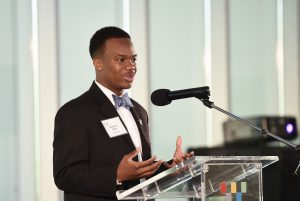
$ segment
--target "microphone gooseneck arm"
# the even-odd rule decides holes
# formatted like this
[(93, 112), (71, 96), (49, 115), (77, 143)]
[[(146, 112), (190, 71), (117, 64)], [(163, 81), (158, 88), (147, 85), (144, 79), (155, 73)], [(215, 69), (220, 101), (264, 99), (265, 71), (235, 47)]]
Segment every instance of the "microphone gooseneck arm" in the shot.
[(262, 128), (260, 128), (249, 122), (244, 119), (241, 118), (227, 111), (223, 110), (223, 109), (218, 107), (212, 102), (207, 99), (200, 99), (204, 105), (208, 107), (209, 108), (213, 108), (235, 119), (257, 130), (261, 132), (261, 134), (265, 135), (265, 134), (281, 142), (294, 148), (295, 150), (300, 151), (300, 145), (297, 145), (286, 140), (270, 132), (266, 129)]

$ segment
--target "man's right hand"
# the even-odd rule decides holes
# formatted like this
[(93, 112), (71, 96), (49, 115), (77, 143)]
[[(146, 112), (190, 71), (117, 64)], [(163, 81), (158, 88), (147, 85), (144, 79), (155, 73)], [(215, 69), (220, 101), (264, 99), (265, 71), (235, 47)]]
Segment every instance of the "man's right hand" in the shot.
[(154, 162), (156, 158), (157, 157), (153, 156), (147, 160), (146, 161), (136, 162), (138, 161), (133, 161), (133, 158), (137, 156), (140, 151), (140, 148), (137, 148), (137, 149), (128, 154), (125, 155), (122, 159), (117, 169), (117, 179), (120, 183), (127, 180), (131, 180), (143, 178), (151, 176), (159, 167), (163, 162), (161, 160)]

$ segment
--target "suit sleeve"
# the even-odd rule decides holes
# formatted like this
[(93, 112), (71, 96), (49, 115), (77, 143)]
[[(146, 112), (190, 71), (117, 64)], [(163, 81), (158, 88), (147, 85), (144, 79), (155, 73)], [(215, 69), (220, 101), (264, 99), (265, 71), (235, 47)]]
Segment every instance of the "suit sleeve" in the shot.
[(88, 130), (84, 120), (81, 116), (80, 113), (70, 109), (62, 108), (57, 114), (55, 120), (54, 136), (53, 149), (54, 147), (53, 156), (53, 163), (54, 181), (58, 188), (66, 192), (70, 193), (93, 196), (114, 197), (117, 189), (115, 177), (116, 179), (117, 166), (112, 166), (100, 168), (97, 168), (89, 166), (89, 143)]

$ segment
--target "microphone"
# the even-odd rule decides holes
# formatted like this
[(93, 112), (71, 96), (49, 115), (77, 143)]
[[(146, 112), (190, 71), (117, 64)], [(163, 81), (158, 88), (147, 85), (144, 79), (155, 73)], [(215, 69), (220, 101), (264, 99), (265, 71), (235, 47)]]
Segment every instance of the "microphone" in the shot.
[[(204, 87), (192, 88), (188, 89), (175, 91), (171, 91), (168, 89), (159, 89), (155, 91), (151, 94), (151, 102), (155, 105), (160, 106), (164, 106), (170, 104), (173, 100), (186, 98), (195, 97), (202, 101), (202, 102), (206, 107), (215, 109), (251, 127), (261, 132), (261, 134), (265, 135), (265, 134), (281, 142), (294, 148), (295, 148), (296, 151), (300, 151), (300, 145), (290, 142), (270, 132), (266, 129), (257, 127), (257, 126), (247, 121), (242, 118), (235, 115), (217, 106), (212, 102), (209, 99), (210, 93), (209, 88), (210, 87), (206, 86)], [(296, 175), (300, 166), (300, 162), (299, 160), (299, 164), (295, 172)]]
[(151, 102), (155, 105), (160, 106), (164, 106), (169, 104), (174, 100), (186, 98), (195, 97), (201, 100), (208, 99), (209, 99), (210, 94), (209, 87), (207, 86), (203, 87), (193, 88), (188, 89), (173, 91), (168, 90), (170, 89), (159, 89), (154, 91), (151, 95)]

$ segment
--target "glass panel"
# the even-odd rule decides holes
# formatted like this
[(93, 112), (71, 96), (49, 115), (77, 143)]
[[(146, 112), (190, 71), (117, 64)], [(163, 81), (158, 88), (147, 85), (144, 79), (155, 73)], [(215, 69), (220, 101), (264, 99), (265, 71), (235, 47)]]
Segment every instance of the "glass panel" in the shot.
[[(195, 0), (190, 1), (170, 0), (162, 1), (158, 0), (149, 1), (149, 29), (150, 59), (150, 92), (162, 88), (166, 88), (172, 90), (176, 90), (204, 86), (205, 82), (204, 63), (203, 59), (204, 35), (204, 18), (203, 1)], [(175, 146), (176, 136), (181, 135), (183, 138), (183, 150), (188, 146), (197, 146), (205, 144), (206, 126), (206, 110), (198, 99), (190, 98), (191, 99), (176, 100), (167, 106), (161, 107), (151, 105), (150, 109), (151, 113), (151, 118), (150, 122), (152, 137), (153, 153), (159, 157), (168, 160), (172, 156)]]
[(0, 12), (0, 23), (2, 28), (0, 34), (1, 43), (0, 52), (1, 55), (0, 60), (0, 91), (1, 95), (0, 114), (0, 126), (1, 130), (0, 135), (0, 200), (13, 201), (34, 200), (35, 190), (35, 183), (34, 140), (33, 97), (32, 88), (33, 90), (32, 73), (32, 62), (30, 44), (32, 40), (31, 11), (31, 0), (19, 1), (5, 0), (1, 1)]
[(278, 86), (276, 60), (277, 27), (276, 20), (276, 0), (267, 0), (263, 1), (257, 0), (247, 0), (243, 1), (237, 0), (229, 0), (229, 50), (230, 72), (231, 106), (231, 111), (238, 115), (270, 115), (278, 113)]
[(64, 1), (58, 1), (58, 14), (59, 18), (58, 20), (59, 30), (58, 34), (59, 40), (59, 57), (60, 93), (59, 95), (60, 99), (60, 105), (78, 96), (89, 88), (95, 78), (94, 69), (89, 53), (89, 41), (93, 34), (100, 28), (107, 26), (117, 26), (122, 27), (122, 1), (114, 0), (109, 0), (101, 1), (97, 0), (81, 1), (76, 1), (66, 0)]
[(0, 200), (12, 201), (16, 199), (15, 189), (17, 185), (16, 179), (17, 149), (16, 142), (17, 142), (15, 122), (16, 123), (16, 90), (16, 62), (14, 61), (15, 35), (15, 31), (14, 5), (11, 0), (5, 0), (1, 2), (0, 11), (0, 20), (1, 28), (0, 37), (1, 41), (0, 52), (1, 55), (0, 60), (0, 91), (1, 95), (0, 114), (0, 126), (1, 130), (0, 135), (0, 157), (1, 161), (0, 166)]
[(233, 196), (242, 196), (244, 200), (262, 200), (262, 183), (261, 172), (262, 168), (266, 167), (279, 160), (277, 156), (204, 156), (202, 157), (193, 157), (172, 168), (165, 171), (126, 191), (122, 190), (117, 192), (118, 199), (140, 199), (145, 198), (149, 199), (156, 198), (177, 198), (181, 197), (190, 198), (205, 198), (201, 200), (213, 200), (210, 198), (223, 197), (228, 193)]

